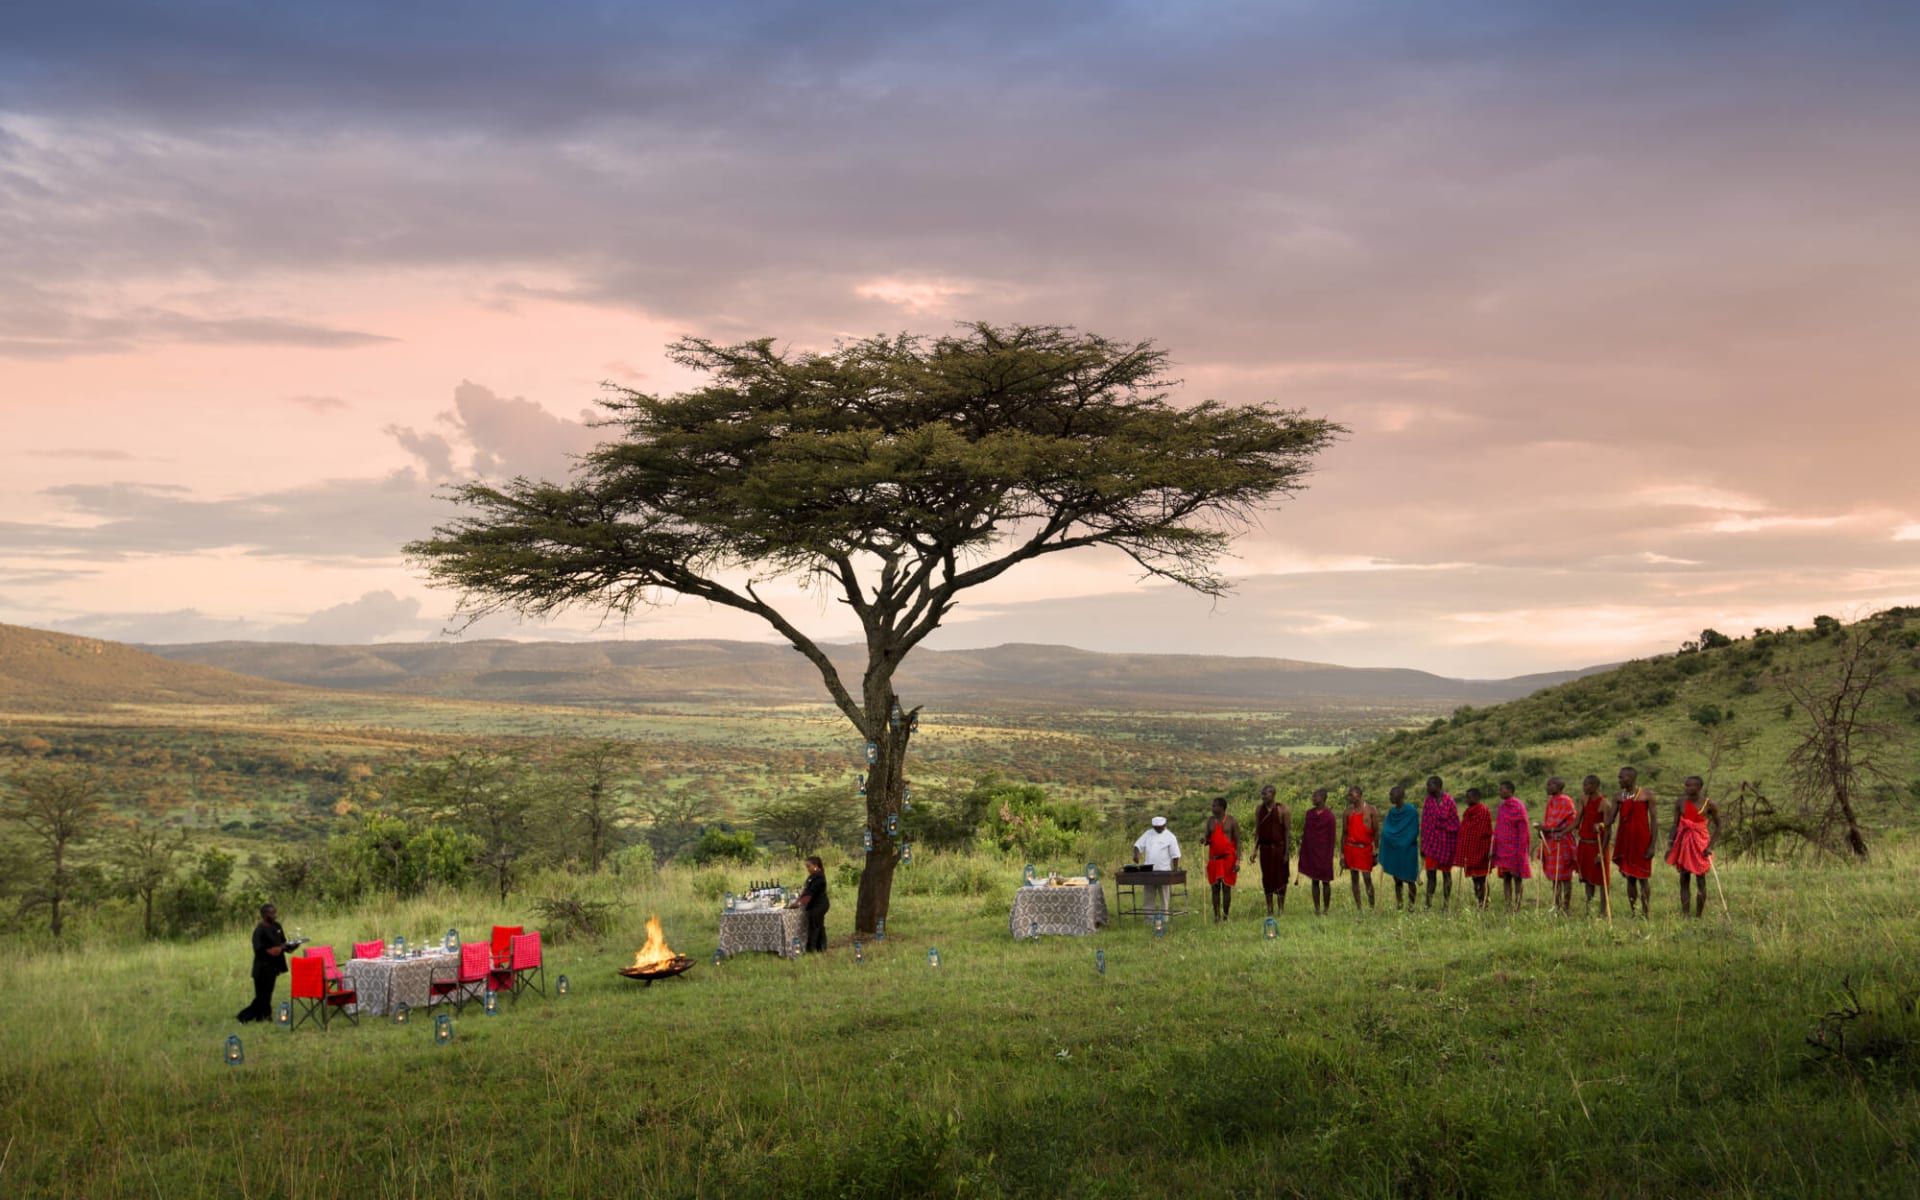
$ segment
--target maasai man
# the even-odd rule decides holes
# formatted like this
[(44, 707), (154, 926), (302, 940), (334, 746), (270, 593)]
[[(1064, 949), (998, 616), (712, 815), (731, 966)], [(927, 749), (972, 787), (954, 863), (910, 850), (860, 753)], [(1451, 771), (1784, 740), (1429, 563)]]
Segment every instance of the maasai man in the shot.
[(1491, 813), (1482, 800), (1482, 794), (1478, 788), (1470, 788), (1466, 794), (1466, 808), (1461, 812), (1458, 846), (1455, 863), (1471, 881), (1477, 905), (1484, 910), (1488, 902), (1487, 876), (1490, 871), (1493, 827)]
[(1288, 807), (1276, 800), (1274, 785), (1269, 784), (1262, 788), (1260, 805), (1256, 809), (1256, 844), (1268, 917), (1276, 914), (1276, 903), (1283, 914), (1287, 888), (1289, 884), (1290, 814)]
[(1677, 868), (1679, 874), (1682, 917), (1689, 915), (1689, 891), (1696, 882), (1698, 897), (1691, 914), (1695, 919), (1703, 915), (1706, 898), (1706, 875), (1712, 868), (1712, 844), (1717, 838), (1719, 819), (1717, 805), (1710, 799), (1702, 798), (1703, 780), (1696, 774), (1685, 779), (1683, 797), (1675, 803), (1673, 829), (1664, 861)]
[(1596, 890), (1607, 888), (1609, 868), (1603, 842), (1607, 831), (1607, 800), (1602, 791), (1599, 776), (1589, 774), (1583, 781), (1583, 793), (1576, 844), (1576, 870), (1584, 885), (1587, 915), (1591, 915), (1592, 903)]
[(1211, 894), (1213, 919), (1220, 922), (1230, 916), (1232, 889), (1237, 882), (1241, 837), (1237, 820), (1227, 813), (1226, 797), (1216, 797), (1212, 803), (1212, 813), (1203, 832), (1203, 841), (1208, 851), (1206, 871)]
[(1400, 907), (1404, 889), (1406, 911), (1412, 911), (1417, 896), (1420, 866), (1419, 853), (1420, 820), (1418, 810), (1405, 802), (1405, 787), (1396, 785), (1389, 792), (1391, 806), (1382, 823), (1380, 843), (1380, 861), (1383, 868), (1394, 880), (1396, 910)]
[(1615, 797), (1609, 810), (1607, 822), (1613, 837), (1613, 860), (1626, 880), (1630, 916), (1637, 896), (1643, 916), (1650, 917), (1650, 881), (1657, 827), (1651, 792), (1637, 785), (1637, 770), (1629, 765), (1619, 772), (1620, 791)]
[(1338, 823), (1334, 813), (1327, 805), (1327, 790), (1323, 788), (1313, 792), (1312, 804), (1304, 819), (1298, 863), (1299, 873), (1311, 880), (1315, 915), (1324, 915), (1330, 908)]
[(1443, 791), (1443, 782), (1437, 775), (1426, 780), (1426, 795), (1422, 805), (1420, 823), (1420, 849), (1426, 873), (1425, 908), (1430, 909), (1437, 873), (1442, 884), (1443, 912), (1450, 903), (1452, 868), (1457, 852), (1460, 823), (1458, 808), (1453, 798)]
[(1579, 823), (1578, 810), (1572, 798), (1564, 793), (1564, 781), (1556, 775), (1547, 781), (1548, 798), (1540, 827), (1543, 873), (1553, 888), (1553, 900), (1556, 911), (1570, 915), (1576, 855), (1576, 833)]
[(1365, 882), (1366, 906), (1370, 909), (1376, 906), (1373, 871), (1380, 828), (1380, 817), (1376, 809), (1364, 801), (1362, 788), (1351, 785), (1346, 796), (1347, 806), (1342, 858), (1349, 875), (1356, 911), (1360, 909), (1361, 881)]
[(1499, 783), (1500, 804), (1495, 817), (1493, 859), (1503, 885), (1503, 898), (1508, 911), (1517, 912), (1522, 909), (1524, 881), (1531, 877), (1531, 825), (1527, 806), (1516, 794), (1515, 784), (1508, 779)]

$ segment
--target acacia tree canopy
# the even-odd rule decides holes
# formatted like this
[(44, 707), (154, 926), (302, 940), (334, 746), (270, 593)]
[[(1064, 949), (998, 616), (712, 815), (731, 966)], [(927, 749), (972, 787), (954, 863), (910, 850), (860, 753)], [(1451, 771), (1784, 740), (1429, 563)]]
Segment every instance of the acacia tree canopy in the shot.
[[(1167, 352), (1149, 342), (1123, 343), (1066, 328), (976, 324), (944, 337), (874, 337), (821, 353), (787, 353), (765, 338), (730, 346), (690, 337), (672, 347), (672, 359), (710, 377), (704, 386), (669, 397), (611, 388), (605, 425), (619, 434), (584, 457), (570, 482), (469, 483), (453, 491), (466, 513), (406, 549), (436, 584), (458, 589), (467, 619), (502, 611), (537, 616), (578, 605), (623, 615), (670, 594), (696, 597), (763, 618), (816, 666), (834, 703), (860, 733), (883, 748), (868, 783), (870, 826), (897, 810), (908, 724), (900, 721), (891, 681), (903, 657), (942, 623), (962, 593), (1040, 556), (1097, 545), (1121, 549), (1146, 573), (1212, 596), (1228, 590), (1218, 559), (1255, 513), (1302, 488), (1315, 456), (1345, 430), (1333, 422), (1269, 405), (1172, 404)], [(850, 687), (816, 643), (758, 593), (756, 581), (797, 575), (846, 603), (863, 627), (869, 662), (859, 685)], [(857, 929), (870, 930), (875, 909), (864, 876)], [(886, 878), (898, 849), (885, 840)]]

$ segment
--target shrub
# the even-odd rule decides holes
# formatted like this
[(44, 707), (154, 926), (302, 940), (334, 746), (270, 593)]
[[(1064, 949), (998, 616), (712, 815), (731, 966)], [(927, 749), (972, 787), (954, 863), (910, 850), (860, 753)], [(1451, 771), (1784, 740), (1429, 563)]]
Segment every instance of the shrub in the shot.
[(1512, 771), (1518, 763), (1518, 757), (1512, 749), (1502, 749), (1493, 755), (1489, 761), (1489, 768), (1496, 772)]
[(573, 937), (583, 937), (590, 940), (597, 939), (606, 928), (617, 907), (611, 902), (585, 900), (574, 895), (534, 899), (530, 906), (541, 919), (543, 939), (557, 943)]
[(1703, 727), (1708, 728), (1718, 725), (1724, 720), (1726, 715), (1717, 705), (1710, 703), (1705, 703), (1695, 707), (1690, 714), (1691, 720)]
[(1733, 639), (1711, 628), (1702, 630), (1699, 640), (1700, 647), (1704, 650), (1709, 650), (1727, 647), (1733, 645)]
[(1519, 762), (1519, 771), (1522, 777), (1530, 780), (1544, 778), (1551, 769), (1552, 765), (1549, 759), (1541, 756), (1528, 756)]
[(1659, 756), (1661, 748), (1661, 743), (1654, 741), (1650, 741), (1646, 743), (1645, 750), (1647, 757), (1651, 758)]
[(758, 859), (759, 852), (753, 833), (747, 830), (727, 831), (710, 827), (703, 832), (686, 853), (686, 857), (697, 865), (703, 866), (723, 862), (750, 864)]
[(995, 792), (982, 837), (1001, 852), (1018, 852), (1032, 859), (1064, 855), (1071, 850), (1077, 834), (1091, 830), (1097, 823), (1099, 814), (1079, 803), (1050, 800), (1045, 790), (1037, 785), (1022, 784), (1002, 786)]
[(853, 797), (843, 785), (831, 785), (765, 801), (752, 812), (750, 818), (755, 827), (770, 838), (787, 844), (797, 859), (816, 853), (824, 845), (850, 839), (859, 822)]

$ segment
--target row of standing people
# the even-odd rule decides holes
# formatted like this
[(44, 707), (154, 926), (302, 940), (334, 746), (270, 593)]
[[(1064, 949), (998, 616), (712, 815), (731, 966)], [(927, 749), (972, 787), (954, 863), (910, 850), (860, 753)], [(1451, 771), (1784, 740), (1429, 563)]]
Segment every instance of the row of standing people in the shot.
[[(1660, 826), (1652, 792), (1638, 785), (1635, 767), (1619, 771), (1620, 790), (1608, 798), (1597, 775), (1586, 776), (1580, 801), (1566, 794), (1562, 778), (1549, 778), (1542, 820), (1535, 824), (1511, 781), (1500, 782), (1497, 811), (1489, 809), (1477, 787), (1467, 790), (1462, 807), (1437, 776), (1427, 779), (1425, 799), (1415, 808), (1399, 785), (1389, 791), (1391, 806), (1384, 815), (1365, 799), (1361, 787), (1348, 787), (1344, 820), (1327, 805), (1328, 789), (1317, 789), (1302, 822), (1296, 871), (1311, 884), (1315, 914), (1329, 912), (1336, 869), (1348, 872), (1355, 908), (1375, 906), (1374, 867), (1394, 880), (1396, 907), (1414, 908), (1420, 897), (1420, 875), (1425, 874), (1425, 906), (1431, 908), (1437, 884), (1443, 910), (1449, 906), (1456, 867), (1472, 885), (1475, 903), (1484, 908), (1490, 900), (1489, 878), (1497, 872), (1508, 908), (1519, 910), (1535, 858), (1552, 886), (1555, 908), (1571, 913), (1575, 879), (1584, 884), (1588, 912), (1597, 892), (1608, 891), (1613, 867), (1626, 882), (1629, 911), (1649, 914), (1653, 857)], [(1720, 817), (1699, 776), (1689, 776), (1673, 806), (1664, 859), (1678, 872), (1682, 915), (1702, 915)], [(1283, 911), (1290, 878), (1292, 815), (1268, 785), (1255, 812), (1255, 846), (1268, 915)], [(1242, 832), (1224, 797), (1215, 799), (1203, 836), (1214, 919), (1228, 919), (1241, 858)]]

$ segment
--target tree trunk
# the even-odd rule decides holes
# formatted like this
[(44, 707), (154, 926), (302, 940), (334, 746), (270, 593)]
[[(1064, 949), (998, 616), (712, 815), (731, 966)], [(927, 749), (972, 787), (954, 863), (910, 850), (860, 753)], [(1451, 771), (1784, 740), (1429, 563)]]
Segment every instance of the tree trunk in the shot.
[(867, 710), (869, 727), (876, 729), (876, 759), (866, 770), (866, 828), (872, 839), (872, 850), (866, 854), (861, 874), (855, 918), (855, 933), (869, 937), (889, 911), (891, 887), (905, 830), (894, 836), (887, 832), (888, 816), (899, 817), (905, 790), (904, 764), (918, 709), (893, 717), (898, 701), (888, 688), (877, 706), (870, 695)]

